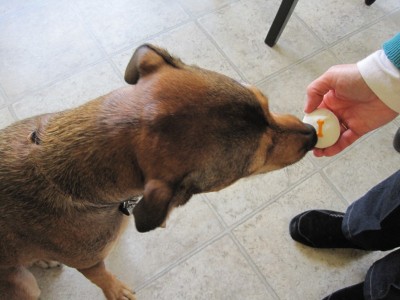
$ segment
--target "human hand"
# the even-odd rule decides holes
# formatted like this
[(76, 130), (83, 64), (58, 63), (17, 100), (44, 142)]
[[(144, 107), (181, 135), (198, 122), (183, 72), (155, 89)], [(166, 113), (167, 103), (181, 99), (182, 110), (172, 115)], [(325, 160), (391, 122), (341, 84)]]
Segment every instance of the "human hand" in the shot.
[(383, 103), (367, 85), (361, 75), (356, 64), (333, 66), (321, 76), (310, 84), (307, 89), (307, 99), (304, 111), (310, 113), (318, 108), (326, 108), (332, 111), (338, 118), (341, 125), (341, 133), (339, 139), (333, 146), (323, 149), (313, 149), (314, 155), (318, 157), (335, 155), (350, 145), (359, 138), (365, 134), (386, 124), (395, 118), (398, 114)]

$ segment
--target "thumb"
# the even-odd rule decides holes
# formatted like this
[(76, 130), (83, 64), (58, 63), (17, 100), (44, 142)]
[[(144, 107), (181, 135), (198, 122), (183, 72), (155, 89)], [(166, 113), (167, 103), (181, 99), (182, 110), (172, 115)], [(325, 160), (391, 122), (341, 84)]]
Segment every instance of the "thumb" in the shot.
[(323, 101), (324, 97), (330, 90), (334, 89), (333, 85), (333, 81), (330, 73), (327, 72), (312, 82), (307, 88), (307, 98), (304, 110), (304, 112), (309, 113), (313, 111), (318, 108)]

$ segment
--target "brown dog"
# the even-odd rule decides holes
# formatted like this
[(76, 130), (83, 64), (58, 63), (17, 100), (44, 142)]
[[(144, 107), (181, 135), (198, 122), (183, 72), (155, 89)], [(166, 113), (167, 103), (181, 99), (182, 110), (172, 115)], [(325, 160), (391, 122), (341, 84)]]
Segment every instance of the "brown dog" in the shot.
[(133, 292), (105, 269), (103, 261), (126, 224), (127, 218), (121, 211), (128, 211), (120, 205), (128, 198), (144, 195), (133, 211), (137, 230), (143, 232), (162, 226), (173, 208), (185, 204), (193, 194), (219, 190), (246, 176), (278, 169), (300, 160), (316, 144), (315, 130), (292, 116), (280, 116), (270, 113), (266, 97), (256, 88), (244, 86), (225, 76), (185, 64), (165, 51), (150, 45), (143, 45), (136, 50), (127, 68), (125, 78), (130, 85), (105, 95), (77, 108), (53, 114), (44, 115), (20, 121), (0, 131), (0, 299), (38, 299), (40, 292), (34, 277), (25, 267), (38, 260), (55, 260), (77, 269), (102, 289), (107, 299), (134, 299)]

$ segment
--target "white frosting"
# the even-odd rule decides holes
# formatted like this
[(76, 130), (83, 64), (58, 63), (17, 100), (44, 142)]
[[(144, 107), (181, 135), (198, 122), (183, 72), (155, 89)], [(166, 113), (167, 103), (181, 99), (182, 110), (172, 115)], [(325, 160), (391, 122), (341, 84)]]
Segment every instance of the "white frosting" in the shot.
[(336, 143), (339, 138), (340, 134), (340, 125), (338, 119), (330, 110), (321, 108), (317, 109), (309, 114), (306, 114), (303, 119), (303, 122), (312, 125), (316, 129), (318, 137), (317, 145), (314, 147), (319, 148), (326, 148), (331, 146)]

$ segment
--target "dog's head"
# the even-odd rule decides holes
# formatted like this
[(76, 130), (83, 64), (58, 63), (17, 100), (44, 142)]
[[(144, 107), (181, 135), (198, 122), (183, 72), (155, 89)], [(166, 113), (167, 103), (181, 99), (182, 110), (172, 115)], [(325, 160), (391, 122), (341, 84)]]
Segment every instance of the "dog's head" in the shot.
[(273, 114), (269, 111), (267, 98), (255, 87), (244, 85), (224, 75), (185, 64), (162, 49), (149, 45), (143, 45), (136, 50), (126, 70), (125, 79), (127, 83), (133, 84), (140, 103), (135, 105), (139, 110), (140, 131), (135, 146), (138, 161), (145, 180), (144, 197), (134, 209), (135, 220), (137, 229), (142, 232), (151, 230), (163, 224), (172, 208), (186, 203), (193, 194), (219, 190), (241, 178), (254, 174), (267, 172), (281, 168), (296, 162), (314, 147), (317, 139), (315, 131), (312, 127), (303, 123), (294, 116)]

